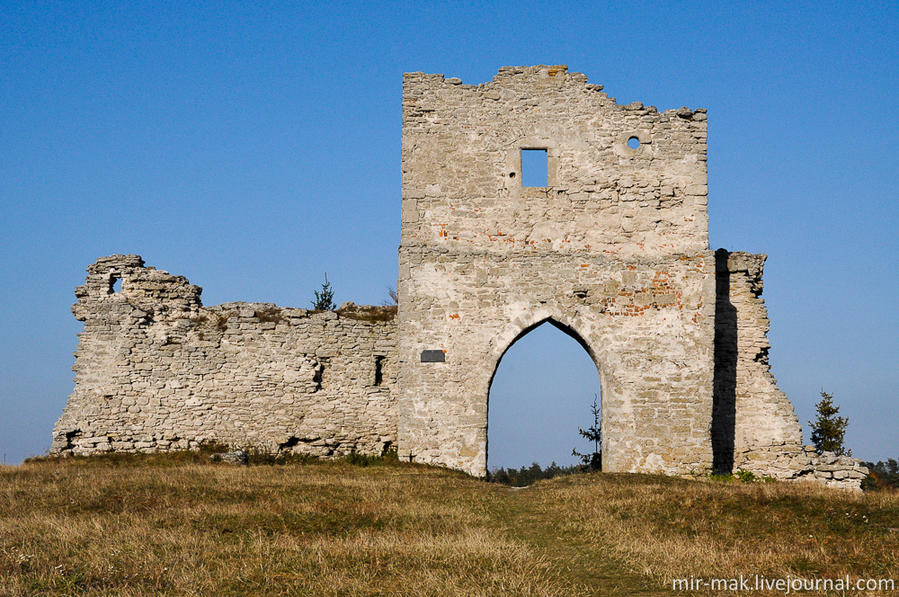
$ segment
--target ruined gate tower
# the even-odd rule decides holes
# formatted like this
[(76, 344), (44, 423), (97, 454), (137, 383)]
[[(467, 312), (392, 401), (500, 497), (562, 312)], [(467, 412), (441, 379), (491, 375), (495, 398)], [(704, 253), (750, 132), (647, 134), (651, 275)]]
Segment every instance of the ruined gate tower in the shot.
[[(605, 470), (681, 473), (712, 467), (713, 348), (715, 305), (715, 257), (707, 241), (706, 111), (659, 111), (641, 104), (619, 105), (579, 73), (570, 73), (565, 66), (504, 67), (489, 84), (469, 85), (438, 75), (411, 73), (404, 77), (402, 153), (402, 238), (399, 252), (398, 375), (398, 444), (401, 454), (482, 475), (486, 472), (489, 387), (499, 360), (513, 341), (547, 320), (579, 340), (597, 364), (603, 390), (603, 457)], [(546, 187), (523, 187), (521, 154), (532, 149), (546, 150)]]
[[(596, 362), (603, 389), (603, 468), (608, 471), (683, 473), (742, 470), (783, 479), (806, 479), (857, 489), (866, 471), (853, 459), (802, 448), (799, 422), (788, 399), (777, 387), (768, 363), (768, 317), (761, 297), (764, 255), (708, 250), (706, 112), (700, 109), (658, 110), (636, 103), (621, 105), (565, 66), (503, 67), (491, 82), (474, 86), (441, 76), (413, 72), (404, 76), (402, 155), (402, 232), (399, 253), (398, 308), (345, 305), (335, 311), (315, 311), (256, 302), (202, 306), (201, 289), (183, 278), (145, 265), (139, 255), (110, 255), (89, 266), (72, 311), (84, 324), (76, 354), (75, 388), (53, 431), (52, 454), (191, 449), (210, 442), (280, 454), (300, 453), (329, 457), (352, 453), (380, 454), (396, 448), (401, 457), (460, 469), (479, 476), (486, 474), (489, 388), (501, 356), (516, 339), (547, 320), (578, 340)], [(545, 154), (539, 187), (522, 176), (522, 150)]]

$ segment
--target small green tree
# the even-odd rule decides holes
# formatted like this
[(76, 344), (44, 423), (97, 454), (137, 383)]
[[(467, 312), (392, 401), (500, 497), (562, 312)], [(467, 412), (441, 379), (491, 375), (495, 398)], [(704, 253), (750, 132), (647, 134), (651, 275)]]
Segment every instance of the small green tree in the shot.
[(334, 292), (327, 277), (327, 273), (325, 273), (325, 279), (320, 291), (315, 289), (314, 294), (315, 297), (312, 303), (313, 310), (331, 311), (335, 309), (335, 305), (333, 301)]
[(590, 454), (584, 454), (579, 452), (575, 449), (572, 450), (572, 455), (579, 457), (583, 464), (594, 470), (601, 470), (601, 407), (599, 403), (598, 396), (594, 393), (594, 399), (591, 408), (591, 413), (593, 416), (593, 425), (587, 429), (579, 428), (578, 433), (586, 439), (594, 443), (594, 451)]
[(844, 446), (844, 435), (849, 422), (847, 418), (838, 416), (839, 408), (833, 401), (833, 395), (821, 390), (821, 399), (816, 405), (817, 418), (814, 422), (810, 421), (808, 423), (812, 431), (811, 440), (818, 451), (829, 451), (839, 455), (851, 455), (851, 450), (847, 451)]

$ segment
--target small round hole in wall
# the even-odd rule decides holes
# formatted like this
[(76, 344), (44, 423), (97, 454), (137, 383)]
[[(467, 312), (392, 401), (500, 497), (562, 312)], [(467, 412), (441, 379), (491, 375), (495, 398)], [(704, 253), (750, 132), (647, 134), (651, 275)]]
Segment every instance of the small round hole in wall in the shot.
[(639, 139), (635, 136), (631, 136), (627, 141), (627, 144), (630, 149), (634, 149), (635, 150), (639, 148), (641, 144)]
[(509, 175), (510, 178), (515, 178), (516, 174), (515, 172), (510, 172)]

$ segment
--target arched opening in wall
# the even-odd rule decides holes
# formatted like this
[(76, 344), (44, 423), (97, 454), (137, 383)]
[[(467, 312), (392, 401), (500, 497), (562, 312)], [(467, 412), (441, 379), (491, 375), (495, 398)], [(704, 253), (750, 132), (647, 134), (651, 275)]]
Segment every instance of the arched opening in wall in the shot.
[(111, 274), (109, 282), (109, 288), (108, 293), (111, 294), (120, 293), (122, 290), (122, 280), (121, 276), (116, 274)]
[[(580, 433), (579, 428), (589, 433), (591, 428), (600, 427), (602, 394), (600, 378), (597, 367), (583, 339), (571, 329), (552, 320), (546, 320), (525, 331), (511, 343), (499, 362), (490, 385), (488, 401), (487, 470), (493, 474), (499, 469), (520, 468), (536, 462), (544, 469), (554, 462), (561, 467), (582, 464), (582, 458), (573, 453), (573, 449), (598, 465), (594, 452), (601, 452), (601, 447)], [(596, 412), (592, 412), (595, 399)]]

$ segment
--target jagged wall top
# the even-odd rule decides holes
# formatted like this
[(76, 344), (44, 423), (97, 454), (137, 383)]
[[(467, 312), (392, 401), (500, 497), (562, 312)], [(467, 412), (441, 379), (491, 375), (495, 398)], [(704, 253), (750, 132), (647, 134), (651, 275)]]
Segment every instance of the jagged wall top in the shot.
[[(85, 284), (76, 288), (75, 293), (78, 300), (72, 307), (73, 314), (80, 322), (119, 306), (126, 309), (137, 308), (145, 317), (152, 318), (180, 317), (195, 312), (202, 305), (200, 297), (203, 288), (192, 284), (184, 276), (174, 276), (165, 271), (150, 267), (145, 267), (143, 259), (138, 255), (117, 254), (100, 258), (88, 268)], [(117, 290), (117, 281), (121, 286)]]
[[(402, 245), (429, 245), (451, 250), (506, 252), (525, 251), (627, 255), (685, 254), (707, 249), (706, 110), (657, 110), (637, 102), (621, 106), (580, 73), (569, 73), (566, 66), (503, 67), (490, 83), (464, 86), (459, 79), (421, 73), (405, 73), (403, 100), (403, 180)], [(521, 149), (547, 149), (547, 187), (522, 186)], [(637, 149), (628, 146), (631, 137), (640, 141)]]
[[(145, 266), (144, 261), (140, 255), (115, 254), (98, 258), (96, 262), (88, 266), (86, 283), (74, 289), (77, 301), (71, 308), (77, 320), (120, 318), (123, 312), (131, 312), (133, 317), (148, 323), (161, 320), (172, 320), (196, 317), (203, 307), (201, 299), (202, 288), (189, 282), (186, 277), (174, 275), (151, 266)], [(334, 311), (318, 311), (300, 308), (280, 307), (270, 303), (233, 302), (207, 307), (206, 310), (250, 310), (254, 309), (283, 312), (291, 317), (314, 317), (326, 319), (340, 318), (372, 322), (391, 321), (396, 313), (396, 306), (359, 305), (347, 301)], [(120, 281), (120, 286), (116, 287), (116, 281)]]

